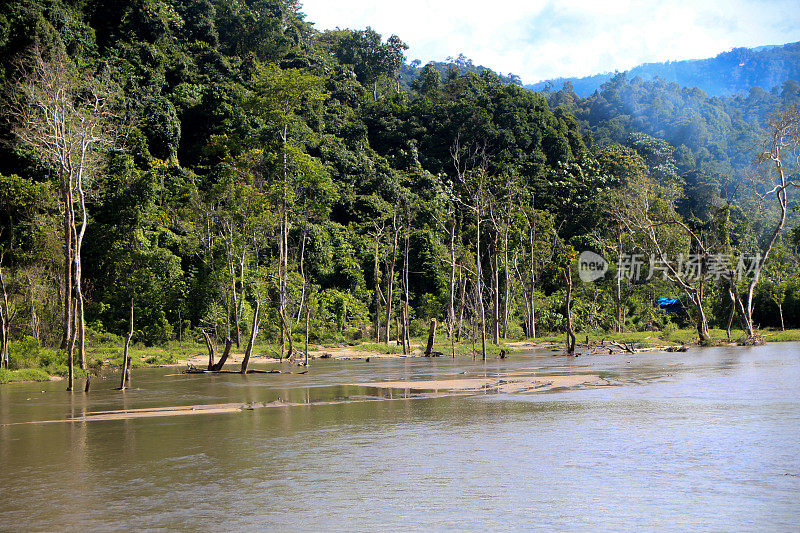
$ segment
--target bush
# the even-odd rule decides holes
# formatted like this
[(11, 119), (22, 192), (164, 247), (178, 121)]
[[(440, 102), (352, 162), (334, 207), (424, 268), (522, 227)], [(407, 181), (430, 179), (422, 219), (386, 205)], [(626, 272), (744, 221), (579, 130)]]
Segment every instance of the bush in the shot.
[(523, 339), (525, 336), (522, 327), (517, 322), (509, 320), (507, 331), (507, 338), (512, 339)]
[(40, 354), (41, 346), (38, 340), (30, 336), (26, 336), (23, 340), (10, 343), (9, 350), (9, 370), (17, 370), (25, 368), (36, 368), (40, 366)]
[(50, 381), (50, 376), (42, 370), (38, 369), (31, 369), (14, 370), (0, 369), (0, 384), (19, 381), (40, 381), (38, 382)]

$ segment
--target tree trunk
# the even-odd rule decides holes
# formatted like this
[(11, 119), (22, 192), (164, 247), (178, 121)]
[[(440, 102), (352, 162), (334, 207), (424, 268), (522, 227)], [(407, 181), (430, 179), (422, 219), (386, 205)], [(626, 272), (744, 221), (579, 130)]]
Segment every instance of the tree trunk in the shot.
[(460, 342), (462, 338), (462, 330), (466, 299), (466, 291), (467, 277), (463, 273), (462, 268), (459, 268), (460, 287), (459, 292), (459, 315), (457, 333), (457, 341)]
[(401, 306), (401, 321), (402, 323), (400, 329), (401, 335), (400, 339), (402, 343), (402, 350), (404, 355), (407, 355), (409, 353), (407, 349), (406, 338), (406, 333), (405, 326), (406, 328), (405, 308)]
[(404, 326), (405, 338), (405, 342), (410, 354), (410, 295), (409, 272), (409, 266), (410, 262), (409, 258), (410, 242), (410, 223), (406, 229), (404, 252), (403, 273), (402, 277), (403, 281), (404, 301), (403, 305), (404, 307), (403, 314), (405, 322)]
[(205, 330), (200, 330), (203, 336), (207, 347), (209, 358), (208, 367), (207, 365), (208, 370), (212, 370), (214, 366), (215, 362), (215, 357), (214, 348), (211, 340), (208, 334)]
[(726, 326), (726, 330), (727, 338), (728, 342), (731, 342), (731, 330), (733, 318), (736, 312), (736, 302), (732, 291), (729, 287), (729, 296), (731, 300), (731, 307)]
[(8, 369), (8, 353), (10, 338), (10, 328), (11, 318), (8, 299), (8, 295), (2, 268), (2, 254), (0, 254), (0, 288), (2, 291), (2, 307), (0, 307), (0, 368)]
[(387, 270), (387, 293), (386, 302), (385, 325), (385, 340), (387, 345), (390, 343), (390, 332), (393, 294), (394, 276), (397, 253), (399, 230), (396, 221), (396, 213), (395, 213), (392, 220), (393, 232), (393, 241), (391, 261), (389, 262)]
[(508, 336), (509, 307), (510, 295), (510, 277), (509, 270), (508, 247), (508, 237), (510, 222), (510, 217), (504, 227), (503, 241), (504, 273), (504, 294), (503, 303), (502, 326), (502, 338), (507, 340)]
[[(781, 135), (786, 135), (786, 131), (777, 131), (773, 129), (773, 140), (769, 152), (769, 160), (773, 160), (778, 178), (778, 185), (775, 189), (776, 198), (779, 206), (779, 218), (769, 241), (763, 249), (761, 256), (754, 268), (753, 277), (748, 285), (746, 308), (744, 308), (744, 321), (748, 336), (748, 340), (756, 344), (763, 344), (763, 338), (757, 338), (753, 324), (753, 306), (754, 292), (760, 278), (761, 271), (767, 259), (785, 224), (787, 213), (787, 186), (796, 185), (793, 181), (787, 180), (784, 167), (781, 158), (781, 151), (788, 148), (788, 139)], [(792, 126), (796, 136), (797, 126), (795, 122)]]
[(528, 333), (531, 338), (536, 338), (535, 307), (536, 260), (535, 250), (536, 228), (536, 213), (534, 208), (531, 220), (529, 222), (530, 270), (530, 292), (529, 296), (530, 322), (530, 330)]
[(573, 285), (571, 271), (569, 267), (567, 267), (561, 272), (565, 280), (567, 289), (566, 298), (566, 330), (567, 336), (566, 351), (567, 355), (574, 355), (576, 342), (576, 339), (573, 327), (571, 313), (571, 301)]
[(449, 248), (450, 250), (450, 271), (449, 294), (447, 322), (448, 335), (454, 350), (455, 320), (455, 282), (456, 284), (455, 274), (456, 270), (455, 257), (456, 220), (454, 216), (451, 223)]
[(84, 306), (84, 300), (82, 292), (78, 292), (77, 305), (76, 304), (78, 317), (77, 316), (78, 330), (78, 344), (79, 362), (81, 370), (86, 370), (87, 364), (85, 350), (85, 329)]
[(230, 338), (226, 338), (226, 344), (223, 352), (218, 362), (215, 363), (209, 370), (216, 371), (220, 371), (223, 367), (229, 357), (232, 344), (232, 340)]
[(476, 196), (475, 204), (476, 222), (476, 244), (475, 248), (476, 252), (476, 306), (478, 306), (481, 330), (482, 356), (482, 360), (486, 361), (486, 342), (485, 319), (485, 309), (483, 299), (481, 256), (480, 239), (481, 233), (480, 229), (481, 219), (481, 207), (478, 197), (481, 193), (479, 192)]
[(709, 329), (707, 316), (702, 302), (703, 296), (701, 287), (695, 294), (694, 303), (698, 314), (697, 327), (698, 336), (700, 345), (706, 345), (710, 344), (711, 340)]
[(432, 353), (435, 337), (437, 322), (435, 318), (430, 318), (430, 326), (428, 339), (425, 354), (426, 357), (430, 357)]
[(617, 273), (615, 282), (615, 305), (616, 317), (615, 332), (622, 332), (624, 328), (623, 317), (623, 310), (621, 290), (621, 271), (619, 266), (622, 256), (622, 228), (618, 228), (617, 253)]
[(240, 258), (240, 295), (238, 298), (238, 305), (236, 329), (236, 336), (235, 341), (237, 349), (240, 349), (241, 335), (241, 329), (240, 325), (244, 303), (245, 291), (245, 268), (246, 250), (244, 244), (242, 247), (242, 254)]
[(129, 325), (129, 331), (125, 341), (123, 356), (123, 360), (120, 390), (125, 390), (131, 386), (131, 360), (129, 356), (129, 347), (133, 333), (134, 319), (134, 309), (133, 298), (131, 301)]
[[(76, 329), (75, 319), (77, 314), (75, 309), (72, 309), (71, 315), (73, 322), (70, 327), (71, 333), (67, 346), (68, 378), (68, 382), (67, 391), (72, 391), (74, 388), (74, 352), (76, 337)], [(72, 301), (73, 308), (76, 307), (76, 302), (73, 294)]]
[(781, 327), (781, 331), (785, 331), (784, 316), (783, 317), (782, 303), (778, 302), (777, 304), (779, 312)]
[(61, 349), (66, 349), (72, 334), (72, 327), (73, 319), (72, 315), (73, 309), (72, 301), (73, 287), (73, 221), (71, 217), (71, 211), (72, 200), (71, 187), (65, 176), (63, 179), (66, 183), (62, 183), (62, 197), (64, 205), (63, 233), (64, 235), (64, 285), (62, 335), (62, 339), (60, 345)]
[(247, 371), (248, 364), (251, 356), (255, 340), (258, 333), (258, 329), (260, 322), (260, 300), (256, 299), (256, 308), (254, 314), (253, 323), (249, 340), (241, 366), (240, 372), (244, 375)]
[(497, 245), (497, 235), (495, 231), (490, 250), (490, 258), (491, 280), (490, 286), (492, 295), (492, 343), (499, 346), (500, 322), (499, 269), (499, 253)]
[(300, 301), (298, 307), (298, 312), (295, 323), (299, 323), (302, 311), (305, 305), (307, 281), (305, 272), (304, 259), (306, 239), (307, 239), (306, 232), (306, 226), (304, 225), (303, 235), (301, 240), (301, 244), (299, 264), (299, 268), (302, 281)]
[(309, 334), (310, 312), (310, 306), (306, 305), (305, 330), (304, 358), (304, 366), (308, 367), (308, 354)]
[(374, 261), (375, 301), (375, 317), (374, 326), (376, 342), (380, 344), (380, 330), (381, 302), (382, 292), (380, 288), (380, 275), (379, 252), (380, 234), (376, 228), (375, 238)]

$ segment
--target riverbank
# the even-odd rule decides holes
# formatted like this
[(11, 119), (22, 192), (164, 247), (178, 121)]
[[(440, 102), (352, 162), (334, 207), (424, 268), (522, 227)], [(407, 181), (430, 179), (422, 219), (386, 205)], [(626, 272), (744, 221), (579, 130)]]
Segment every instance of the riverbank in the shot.
[[(581, 333), (577, 335), (579, 354), (601, 355), (589, 347), (616, 343), (637, 352), (662, 351), (675, 347), (697, 345), (695, 329), (679, 329), (659, 332), (650, 331), (613, 333), (605, 332)], [(172, 342), (164, 346), (149, 347), (138, 345), (131, 346), (130, 353), (134, 368), (171, 366), (204, 368), (208, 363), (208, 353), (205, 345), (194, 342), (182, 343)], [(356, 360), (389, 359), (409, 357), (423, 357), (425, 338), (414, 338), (411, 344), (411, 354), (402, 354), (402, 348), (394, 342), (388, 344), (374, 343), (309, 345), (309, 359)], [(12, 370), (0, 369), (0, 384), (16, 382), (45, 381), (62, 378), (66, 371), (65, 363), (37, 364), (39, 359), (27, 355), (17, 360), (17, 368)], [(526, 339), (503, 341), (498, 345), (487, 345), (487, 357), (497, 358), (503, 350), (507, 354), (541, 350), (548, 350), (558, 353), (563, 353), (565, 338), (563, 334)], [(88, 345), (87, 356), (94, 373), (104, 368), (120, 367), (123, 348), (112, 341)], [(288, 362), (286, 358), (278, 358), (279, 346), (266, 343), (255, 345), (250, 361), (254, 365), (277, 365)], [(730, 340), (725, 330), (714, 329), (710, 331), (713, 344), (734, 346), (745, 336), (741, 330), (732, 330)], [(768, 343), (800, 341), (800, 329), (781, 331), (762, 331)], [(455, 343), (455, 356), (481, 358), (480, 344), (469, 342)], [(450, 357), (453, 349), (441, 333), (433, 347), (434, 355)], [(241, 364), (244, 350), (234, 348), (225, 366), (234, 368)], [(54, 359), (56, 350), (40, 348), (42, 363)], [(298, 345), (293, 362), (302, 363), (304, 359), (302, 345)], [(214, 346), (217, 359), (223, 351), (223, 346)], [(77, 377), (84, 377), (87, 372), (76, 369)]]

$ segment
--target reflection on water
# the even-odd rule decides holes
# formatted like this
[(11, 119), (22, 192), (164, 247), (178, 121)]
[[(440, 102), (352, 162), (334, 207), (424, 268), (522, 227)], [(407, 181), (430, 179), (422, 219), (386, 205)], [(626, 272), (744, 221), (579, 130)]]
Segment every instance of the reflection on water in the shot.
[[(315, 361), (308, 374), (224, 375), (181, 375), (174, 369), (141, 370), (134, 374), (136, 391), (112, 391), (116, 378), (95, 384), (90, 394), (65, 394), (62, 383), (0, 386), (0, 528), (45, 530), (78, 529), (249, 529), (354, 530), (399, 529), (423, 530), (550, 529), (794, 530), (800, 514), (800, 345), (774, 344), (761, 349), (713, 348), (678, 354), (650, 354), (569, 358), (533, 354), (479, 364), (463, 359), (352, 361)], [(405, 392), (341, 385), (345, 383), (478, 377), (526, 369), (546, 374), (598, 374), (614, 385), (530, 394), (481, 394), (465, 397), (403, 399)], [(230, 403), (269, 403), (277, 400), (304, 405), (192, 416), (50, 424), (20, 424), (24, 422), (70, 418), (100, 411)], [(379, 395), (394, 401), (372, 401)]]

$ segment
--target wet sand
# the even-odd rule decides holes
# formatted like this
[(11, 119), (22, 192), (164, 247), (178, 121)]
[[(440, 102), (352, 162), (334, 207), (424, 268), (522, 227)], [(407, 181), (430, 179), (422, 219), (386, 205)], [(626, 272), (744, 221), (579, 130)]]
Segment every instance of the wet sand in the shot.
[(398, 381), (355, 383), (349, 385), (385, 389), (397, 389), (415, 391), (481, 392), (488, 391), (505, 393), (540, 392), (561, 388), (567, 388), (585, 385), (604, 385), (608, 383), (597, 375), (536, 376), (520, 374), (505, 374), (492, 377), (410, 381)]

